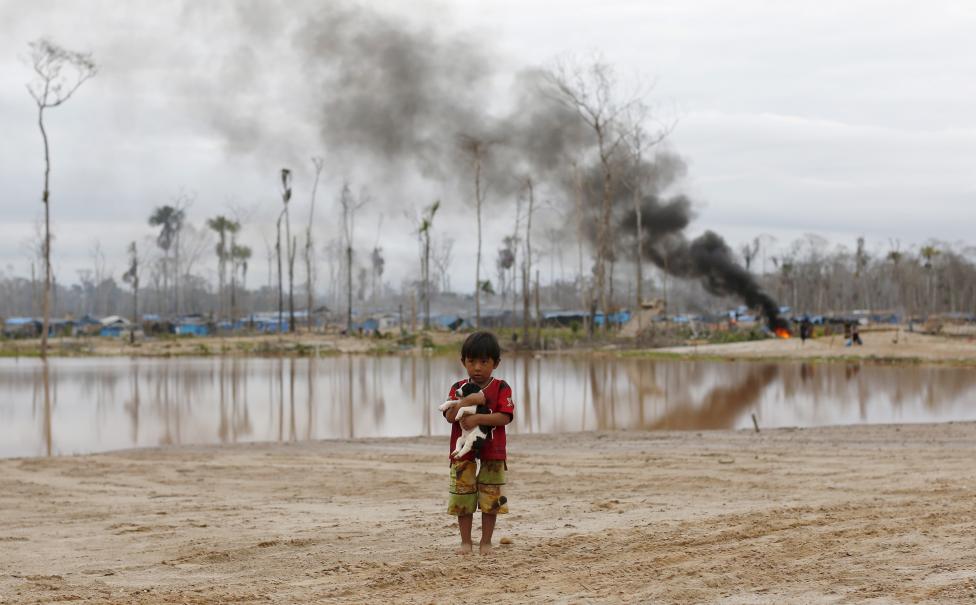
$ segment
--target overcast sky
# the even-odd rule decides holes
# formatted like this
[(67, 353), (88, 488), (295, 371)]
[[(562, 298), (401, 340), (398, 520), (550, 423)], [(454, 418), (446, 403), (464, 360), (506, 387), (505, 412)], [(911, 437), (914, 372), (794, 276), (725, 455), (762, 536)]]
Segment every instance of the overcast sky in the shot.
[[(652, 98), (679, 118), (668, 145), (688, 163), (687, 175), (676, 188), (695, 199), (697, 218), (689, 231), (716, 230), (735, 244), (765, 233), (775, 236), (774, 249), (810, 232), (851, 247), (862, 234), (877, 252), (896, 239), (904, 249), (931, 238), (976, 244), (976, 2), (622, 1), (467, 0), (460, 2), (366, 3), (369, 8), (410, 25), (477, 41), (501, 74), (552, 62), (554, 57), (598, 51), (616, 67), (625, 86), (637, 76), (655, 81)], [(26, 43), (43, 35), (72, 50), (91, 50), (100, 70), (68, 103), (51, 111), (46, 119), (52, 146), (52, 210), (55, 228), (55, 266), (62, 282), (75, 282), (78, 270), (89, 266), (91, 245), (99, 238), (117, 277), (128, 241), (152, 235), (146, 220), (152, 209), (184, 191), (196, 196), (188, 217), (196, 225), (234, 205), (253, 209), (242, 239), (255, 249), (253, 280), (264, 282), (264, 243), (279, 205), (278, 169), (285, 164), (295, 169), (295, 222), (304, 223), (310, 184), (310, 155), (323, 155), (327, 166), (320, 192), (316, 229), (321, 243), (337, 233), (329, 216), (343, 178), (373, 183), (375, 200), (356, 221), (364, 252), (379, 238), (387, 253), (387, 276), (393, 284), (416, 269), (415, 237), (406, 216), (441, 195), (445, 211), (434, 231), (456, 233), (453, 285), (470, 289), (475, 240), (460, 225), (472, 215), (463, 190), (431, 184), (418, 175), (359, 164), (341, 149), (328, 148), (303, 117), (303, 109), (334, 90), (297, 90), (290, 83), (297, 66), (286, 64), (290, 45), (267, 8), (289, 3), (240, 2), (245, 18), (228, 19), (224, 11), (168, 2), (0, 0), (0, 269), (27, 274), (26, 248), (41, 212), (43, 153), (34, 104), (23, 86), (30, 79)], [(511, 230), (511, 200), (489, 200), (483, 271), (494, 277), (494, 258), (502, 235)], [(545, 220), (557, 224), (564, 219), (552, 212)], [(230, 1), (199, 4), (228, 7)]]

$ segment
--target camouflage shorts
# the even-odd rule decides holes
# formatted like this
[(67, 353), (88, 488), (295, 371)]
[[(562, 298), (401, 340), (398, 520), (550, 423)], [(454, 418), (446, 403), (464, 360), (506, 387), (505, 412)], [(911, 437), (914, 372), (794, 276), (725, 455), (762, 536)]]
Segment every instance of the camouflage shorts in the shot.
[(454, 515), (470, 515), (480, 508), (483, 512), (498, 514), (509, 513), (507, 503), (500, 503), (499, 499), (504, 495), (504, 487), (506, 480), (506, 462), (498, 460), (482, 461), (476, 477), (476, 461), (455, 461), (451, 463), (448, 513)]

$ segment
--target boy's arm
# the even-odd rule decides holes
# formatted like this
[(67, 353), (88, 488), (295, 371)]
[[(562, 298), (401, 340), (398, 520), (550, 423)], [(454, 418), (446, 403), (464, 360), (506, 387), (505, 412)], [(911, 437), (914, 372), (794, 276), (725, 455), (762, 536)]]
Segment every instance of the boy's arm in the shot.
[(494, 412), (489, 414), (478, 414), (468, 415), (460, 419), (461, 427), (467, 430), (479, 425), (496, 426), (503, 426), (508, 424), (513, 420), (509, 414), (501, 412)]
[[(470, 430), (479, 425), (496, 426), (503, 426), (508, 424), (513, 421), (515, 407), (512, 398), (512, 391), (510, 386), (502, 380), (496, 401), (492, 407), (498, 411), (487, 414), (475, 414), (466, 416), (460, 419), (461, 428), (465, 430)], [(476, 393), (471, 396), (480, 394)]]
[(461, 406), (461, 400), (459, 400), (453, 404), (443, 413), (448, 423), (454, 423), (457, 418), (457, 414)]
[(479, 391), (454, 402), (444, 413), (444, 416), (449, 423), (454, 423), (457, 419), (457, 415), (460, 408), (471, 405), (483, 405), (485, 401), (484, 394), (480, 391)]

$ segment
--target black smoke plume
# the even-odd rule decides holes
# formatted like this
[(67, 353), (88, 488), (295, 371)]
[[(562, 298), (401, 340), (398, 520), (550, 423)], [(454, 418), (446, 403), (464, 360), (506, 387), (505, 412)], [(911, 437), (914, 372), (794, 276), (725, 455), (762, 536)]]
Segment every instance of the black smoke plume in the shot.
[[(635, 167), (627, 158), (617, 155), (612, 160), (617, 183), (613, 190), (613, 207), (627, 209), (616, 227), (619, 234), (633, 234), (636, 229), (636, 213), (633, 209), (633, 192), (629, 184), (639, 180), (647, 193), (640, 204), (643, 239), (641, 246), (643, 256), (672, 276), (701, 280), (706, 290), (715, 295), (739, 297), (748, 307), (760, 309), (771, 329), (787, 328), (787, 323), (779, 317), (777, 303), (760, 288), (753, 275), (736, 262), (734, 254), (722, 237), (710, 230), (690, 242), (684, 233), (694, 216), (691, 199), (684, 195), (676, 195), (662, 200), (662, 192), (672, 187), (686, 174), (687, 165), (680, 156), (668, 151), (660, 151), (652, 158)], [(585, 197), (591, 201), (586, 210), (587, 215), (585, 235), (595, 244), (599, 204), (591, 202), (600, 199), (603, 174), (598, 162), (583, 167), (582, 186)], [(568, 198), (571, 194), (572, 182), (565, 182), (562, 186)]]
[[(593, 159), (595, 137), (576, 112), (555, 99), (541, 68), (523, 69), (512, 78), (512, 107), (496, 107), (499, 54), (487, 37), (473, 33), (452, 34), (445, 15), (426, 25), (404, 20), (365, 3), (348, 0), (290, 2), (287, 9), (269, 0), (255, 0), (244, 3), (185, 3), (186, 17), (239, 32), (238, 46), (226, 55), (210, 89), (222, 102), (207, 108), (214, 114), (213, 123), (236, 151), (260, 152), (276, 141), (284, 149), (292, 145), (288, 130), (274, 128), (282, 122), (308, 126), (335, 163), (376, 163), (383, 175), (395, 167), (417, 167), (426, 176), (440, 181), (468, 177), (472, 162), (457, 144), (460, 139), (474, 139), (488, 144), (480, 178), (495, 197), (510, 196), (521, 188), (527, 176), (549, 185), (568, 209), (580, 193), (583, 201), (586, 236), (593, 240), (602, 191), (602, 169)], [(632, 208), (632, 192), (626, 185), (639, 179), (643, 184), (644, 255), (671, 275), (701, 280), (712, 294), (739, 296), (750, 306), (761, 308), (771, 327), (781, 327), (776, 303), (760, 289), (753, 276), (737, 264), (727, 244), (711, 231), (689, 242), (683, 234), (691, 219), (691, 201), (681, 195), (661, 202), (661, 194), (685, 174), (686, 165), (679, 155), (663, 152), (635, 167), (625, 153), (614, 154), (613, 208)], [(619, 225), (632, 233), (636, 218), (632, 209)], [(568, 169), (574, 159), (582, 162), (578, 174)]]
[(483, 111), (486, 80), (494, 74), (492, 51), (468, 37), (448, 34), (435, 26), (413, 25), (362, 4), (338, 1), (319, 4), (303, 16), (305, 21), (297, 36), (303, 70), (313, 85), (319, 105), (313, 108), (321, 139), (328, 147), (391, 162), (406, 160), (416, 163), (425, 174), (441, 176), (445, 158), (455, 151), (454, 137), (465, 128), (478, 132), (485, 128)]
[(481, 167), (481, 180), (496, 198), (515, 195), (529, 175), (538, 183), (554, 177), (567, 167), (569, 154), (583, 154), (595, 144), (593, 135), (576, 112), (558, 101), (548, 89), (545, 69), (530, 66), (511, 74), (503, 71), (501, 54), (486, 33), (454, 30), (449, 14), (439, 10), (434, 21), (411, 20), (364, 2), (337, 0), (328, 2), (296, 1), (286, 8), (270, 0), (253, 0), (242, 4), (186, 3), (187, 23), (221, 24), (236, 44), (221, 54), (220, 68), (206, 82), (192, 82), (222, 102), (204, 105), (211, 122), (234, 153), (274, 155), (313, 133), (333, 165), (370, 166), (375, 174), (401, 176), (398, 171), (416, 173), (440, 183), (461, 178), (466, 188), (472, 162), (458, 141), (471, 138), (487, 144)]
[[(742, 299), (748, 307), (760, 309), (770, 329), (788, 329), (788, 323), (779, 316), (779, 305), (759, 285), (754, 276), (736, 261), (733, 252), (722, 237), (713, 231), (708, 231), (696, 238), (689, 241), (683, 232), (692, 219), (691, 202), (686, 196), (679, 195), (662, 202), (656, 195), (645, 196), (641, 209), (641, 220), (644, 237), (641, 246), (642, 255), (670, 275), (690, 279), (700, 279), (707, 291), (718, 296), (734, 296)], [(619, 227), (632, 233), (636, 228), (636, 213), (632, 209), (623, 218)]]

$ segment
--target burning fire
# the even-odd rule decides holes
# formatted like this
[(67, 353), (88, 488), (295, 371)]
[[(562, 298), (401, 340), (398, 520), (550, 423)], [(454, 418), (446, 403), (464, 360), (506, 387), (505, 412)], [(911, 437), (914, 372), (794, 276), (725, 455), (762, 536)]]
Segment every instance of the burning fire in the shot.
[(781, 327), (777, 327), (774, 331), (777, 337), (783, 339), (788, 339), (792, 337), (788, 329)]

